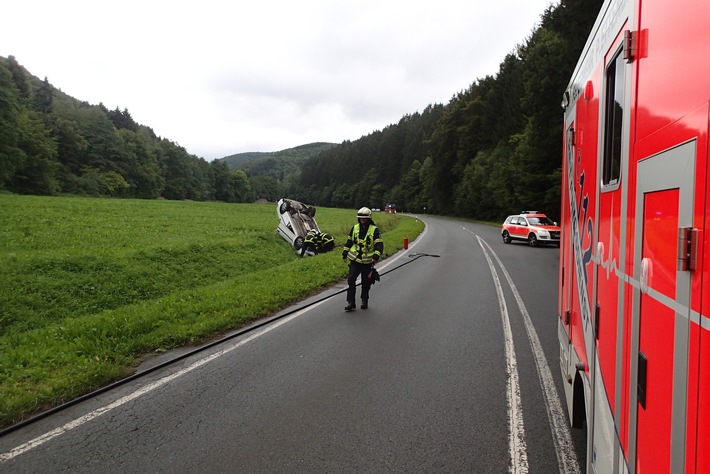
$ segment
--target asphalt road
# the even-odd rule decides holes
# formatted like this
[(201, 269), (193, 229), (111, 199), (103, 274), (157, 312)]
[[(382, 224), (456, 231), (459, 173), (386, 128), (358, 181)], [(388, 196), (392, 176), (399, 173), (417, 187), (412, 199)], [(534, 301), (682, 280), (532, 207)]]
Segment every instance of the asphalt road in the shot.
[(579, 469), (561, 401), (556, 318), (556, 291), (559, 251), (556, 247), (531, 248), (523, 243), (503, 244), (497, 228), (426, 216), (427, 229), (408, 249), (378, 265), (382, 278), (371, 290), (370, 309), (345, 313), (344, 283), (308, 300), (317, 303), (265, 327), (56, 414), (0, 438), (0, 472), (16, 473), (269, 472), (357, 473), (408, 472), (536, 473), (573, 472)]

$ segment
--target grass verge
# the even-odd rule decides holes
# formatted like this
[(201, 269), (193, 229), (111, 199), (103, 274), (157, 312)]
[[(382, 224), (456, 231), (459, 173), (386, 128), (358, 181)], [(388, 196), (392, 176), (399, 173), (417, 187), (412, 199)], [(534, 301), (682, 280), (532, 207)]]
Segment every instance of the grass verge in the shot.
[[(0, 195), (0, 334), (0, 427), (7, 427), (27, 417), (131, 374), (137, 361), (152, 353), (159, 353), (175, 347), (199, 343), (263, 317), (345, 277), (347, 269), (340, 258), (340, 250), (303, 260), (274, 232), (278, 221), (274, 204), (238, 204), (44, 197)], [(404, 215), (375, 215), (375, 221), (382, 230), (386, 256), (402, 248), (404, 236), (412, 240), (423, 230), (423, 222)], [(318, 208), (316, 218), (321, 229), (332, 234), (340, 247), (354, 222), (355, 210)]]

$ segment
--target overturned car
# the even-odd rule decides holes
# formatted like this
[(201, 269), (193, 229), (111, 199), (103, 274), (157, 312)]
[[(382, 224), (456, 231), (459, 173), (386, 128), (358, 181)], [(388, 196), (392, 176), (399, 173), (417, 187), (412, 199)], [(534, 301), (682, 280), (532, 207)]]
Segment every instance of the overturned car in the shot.
[(314, 218), (316, 212), (316, 208), (294, 200), (284, 198), (279, 200), (277, 204), (277, 214), (279, 218), (279, 223), (276, 232), (297, 251), (301, 250), (306, 236), (309, 231), (321, 232)]

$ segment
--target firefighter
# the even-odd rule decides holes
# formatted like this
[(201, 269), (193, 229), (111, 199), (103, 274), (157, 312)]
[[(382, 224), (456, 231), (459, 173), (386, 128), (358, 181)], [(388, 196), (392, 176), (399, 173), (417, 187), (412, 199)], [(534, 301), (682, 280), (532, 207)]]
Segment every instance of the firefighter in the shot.
[(370, 208), (362, 207), (357, 214), (357, 222), (351, 229), (342, 253), (343, 260), (349, 264), (347, 299), (347, 305), (344, 310), (348, 312), (355, 310), (356, 280), (360, 275), (362, 285), (361, 290), (361, 309), (367, 309), (371, 282), (369, 278), (376, 262), (381, 258), (384, 248), (380, 231), (372, 220), (372, 214)]
[(304, 257), (304, 255), (308, 252), (309, 255), (316, 255), (316, 241), (318, 232), (314, 230), (309, 230), (305, 236), (303, 243), (301, 247), (300, 257)]
[(319, 253), (324, 253), (333, 250), (335, 246), (334, 238), (330, 234), (312, 230), (305, 235), (305, 237), (301, 249), (300, 256), (303, 257), (307, 253), (310, 255), (315, 255)]
[(325, 233), (321, 233), (318, 237), (317, 244), (316, 243), (318, 253), (323, 253), (331, 251), (335, 248), (335, 241), (332, 235)]

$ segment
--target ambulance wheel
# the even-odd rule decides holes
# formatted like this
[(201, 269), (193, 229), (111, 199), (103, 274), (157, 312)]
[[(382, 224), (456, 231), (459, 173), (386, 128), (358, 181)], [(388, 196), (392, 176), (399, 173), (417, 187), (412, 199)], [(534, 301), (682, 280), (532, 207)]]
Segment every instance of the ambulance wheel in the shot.
[(531, 233), (528, 237), (528, 244), (532, 247), (536, 247), (538, 244), (537, 238), (536, 238), (535, 234)]
[(509, 231), (504, 231), (502, 235), (503, 241), (506, 244), (510, 244), (512, 240), (508, 232)]

